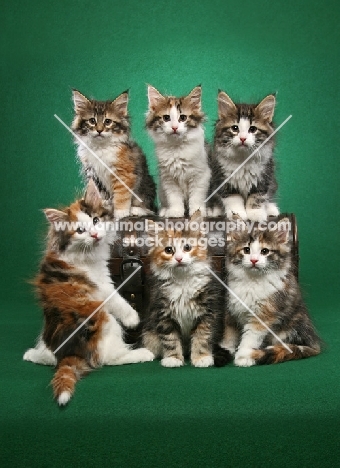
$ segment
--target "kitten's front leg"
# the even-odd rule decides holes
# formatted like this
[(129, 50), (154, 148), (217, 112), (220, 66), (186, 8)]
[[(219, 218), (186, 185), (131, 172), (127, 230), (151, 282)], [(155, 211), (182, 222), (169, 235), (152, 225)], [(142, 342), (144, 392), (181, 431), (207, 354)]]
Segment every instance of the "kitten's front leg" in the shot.
[(212, 335), (212, 325), (209, 321), (207, 316), (201, 318), (196, 327), (192, 332), (191, 347), (191, 360), (192, 364), (196, 367), (208, 367), (213, 366), (214, 362), (212, 351), (211, 341)]
[(157, 329), (160, 339), (162, 347), (163, 353), (163, 357), (160, 363), (165, 367), (178, 367), (183, 366), (184, 362), (184, 358), (180, 336), (180, 332), (179, 325), (171, 319), (166, 320), (158, 324)]
[(163, 217), (184, 217), (184, 197), (180, 187), (176, 184), (174, 180), (163, 180), (162, 184), (162, 188), (163, 194), (166, 199), (166, 206), (162, 206), (159, 213)]
[(211, 173), (208, 170), (206, 174), (200, 174), (200, 178), (196, 178), (196, 177), (189, 181), (189, 198), (188, 202), (189, 206), (189, 216), (193, 215), (197, 210), (200, 210), (202, 217), (206, 216), (206, 207), (205, 200), (207, 196), (208, 192)]
[(115, 171), (116, 175), (120, 178), (118, 178), (111, 174), (112, 183), (114, 216), (117, 218), (122, 218), (130, 215), (132, 196), (133, 198), (133, 189), (135, 186), (136, 179), (136, 175), (133, 167), (122, 165), (122, 167), (118, 166)]
[(140, 320), (139, 316), (136, 310), (132, 308), (128, 302), (118, 293), (114, 294), (108, 303), (108, 311), (114, 316), (120, 320), (122, 324), (129, 328), (134, 328), (139, 324)]
[(255, 222), (262, 222), (267, 220), (267, 213), (266, 206), (268, 197), (265, 195), (257, 194), (253, 194), (248, 197), (246, 204), (246, 211), (248, 219)]
[(268, 332), (259, 322), (246, 324), (243, 332), (240, 344), (235, 355), (234, 363), (238, 366), (245, 367), (253, 366), (255, 364), (255, 360), (251, 357), (254, 349), (259, 349), (264, 339)]
[(244, 201), (242, 196), (238, 194), (234, 194), (222, 199), (224, 205), (227, 218), (232, 218), (233, 214), (237, 214), (238, 215), (245, 221), (248, 219), (247, 214), (245, 208)]
[(236, 349), (239, 342), (239, 332), (236, 327), (227, 324), (226, 323), (224, 332), (223, 339), (220, 344), (221, 347), (228, 350), (231, 354), (235, 354)]

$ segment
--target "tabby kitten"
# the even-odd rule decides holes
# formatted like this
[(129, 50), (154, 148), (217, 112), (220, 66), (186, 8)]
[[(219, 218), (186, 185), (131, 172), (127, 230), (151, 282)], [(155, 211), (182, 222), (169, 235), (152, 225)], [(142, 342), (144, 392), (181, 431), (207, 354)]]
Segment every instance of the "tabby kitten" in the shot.
[(201, 87), (197, 86), (185, 97), (162, 96), (153, 86), (148, 86), (148, 97), (149, 107), (146, 119), (146, 126), (155, 143), (156, 154), (158, 161), (160, 181), (159, 186), (160, 216), (169, 217), (183, 217), (188, 212), (190, 216), (199, 209), (205, 217), (205, 200), (208, 192), (211, 173), (208, 163), (208, 158), (204, 138), (204, 131), (203, 127), (204, 115), (201, 109)]
[[(130, 126), (127, 108), (128, 102), (128, 92), (124, 92), (112, 101), (98, 101), (88, 99), (78, 91), (74, 89), (73, 96), (75, 115), (72, 125), (72, 129), (91, 150), (95, 153), (99, 160), (83, 145), (77, 141), (79, 158), (82, 164), (85, 176), (94, 180), (104, 198), (113, 197), (114, 217), (120, 218), (130, 215), (142, 216), (151, 213), (156, 210), (154, 205), (156, 192), (154, 181), (149, 173), (146, 158), (140, 147), (130, 139)], [(140, 198), (140, 200), (128, 190), (129, 189)], [(112, 174), (110, 170), (116, 174), (119, 178)]]
[(218, 192), (222, 197), (227, 217), (232, 217), (233, 213), (238, 214), (244, 220), (248, 219), (260, 222), (266, 220), (268, 216), (276, 216), (280, 213), (273, 199), (277, 186), (274, 171), (273, 149), (274, 145), (273, 137), (268, 141), (241, 168), (240, 166), (274, 131), (272, 122), (275, 104), (275, 95), (270, 95), (263, 99), (258, 105), (248, 104), (235, 104), (225, 92), (220, 91), (218, 95), (218, 119), (216, 123), (213, 150), (213, 160), (215, 164), (213, 185), (216, 189), (224, 180), (229, 179)]
[[(148, 233), (154, 236), (154, 247), (150, 250), (151, 286), (151, 294), (148, 318), (143, 328), (142, 339), (143, 345), (147, 348), (157, 357), (162, 357), (161, 364), (166, 367), (178, 367), (184, 365), (184, 358), (188, 356), (195, 367), (208, 367), (214, 364), (223, 366), (231, 357), (229, 352), (222, 356), (217, 346), (222, 337), (223, 329), (223, 295), (219, 283), (212, 277), (208, 268), (210, 264), (207, 251), (206, 239), (199, 231), (188, 228), (180, 231), (176, 230), (158, 230), (157, 224), (152, 221), (148, 221)], [(196, 212), (189, 222), (200, 222), (201, 216)]]
[[(244, 230), (231, 232), (227, 248), (227, 284), (236, 297), (228, 291), (227, 296), (224, 339), (221, 345), (235, 355), (235, 365), (240, 366), (251, 366), (255, 364), (266, 364), (275, 363), (317, 355), (320, 351), (320, 341), (313, 327), (305, 305), (302, 299), (300, 289), (292, 267), (291, 252), (289, 245), (289, 232), (290, 224), (288, 219), (284, 218), (277, 223), (277, 230), (272, 231), (268, 230), (261, 231), (255, 230), (249, 234), (244, 224)], [(291, 353), (269, 331), (265, 326), (269, 327), (290, 349)], [(260, 319), (262, 323), (247, 310), (240, 300)]]
[[(151, 361), (154, 356), (146, 349), (131, 349), (123, 340), (123, 332), (119, 321), (128, 327), (135, 327), (139, 322), (138, 313), (116, 292), (103, 306), (102, 304), (115, 290), (110, 278), (107, 262), (110, 256), (109, 238), (103, 224), (111, 218), (110, 208), (102, 200), (94, 182), (90, 181), (84, 198), (75, 202), (69, 207), (61, 211), (54, 209), (46, 209), (45, 214), (50, 224), (47, 252), (40, 268), (40, 272), (35, 281), (35, 285), (44, 311), (44, 328), (36, 348), (30, 349), (24, 354), (24, 359), (43, 364), (56, 364), (56, 371), (52, 383), (54, 395), (60, 405), (66, 405), (74, 391), (76, 381), (92, 369), (104, 365), (115, 365), (147, 361)], [(65, 344), (64, 342), (81, 324), (85, 324)], [(63, 223), (70, 223), (63, 231), (57, 227)], [(97, 309), (99, 309), (93, 316), (89, 317)]]

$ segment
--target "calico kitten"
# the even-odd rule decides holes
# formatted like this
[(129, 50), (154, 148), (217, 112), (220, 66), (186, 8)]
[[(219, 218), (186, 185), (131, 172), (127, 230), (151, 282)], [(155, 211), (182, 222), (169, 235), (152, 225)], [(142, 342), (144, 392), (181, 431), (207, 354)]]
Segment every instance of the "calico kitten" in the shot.
[[(44, 364), (56, 364), (56, 370), (52, 383), (54, 395), (60, 405), (65, 405), (70, 399), (74, 391), (76, 381), (92, 369), (104, 365), (115, 365), (147, 361), (151, 361), (154, 356), (146, 349), (131, 349), (123, 340), (123, 332), (119, 321), (128, 327), (135, 327), (139, 322), (138, 313), (116, 292), (102, 307), (101, 305), (115, 290), (110, 278), (107, 262), (110, 256), (109, 234), (106, 234), (103, 224), (111, 218), (110, 208), (102, 200), (94, 182), (90, 181), (88, 185), (84, 199), (79, 200), (64, 210), (46, 209), (45, 214), (50, 224), (47, 250), (35, 283), (36, 289), (44, 311), (44, 329), (36, 347), (27, 351), (23, 359)], [(62, 344), (83, 322), (85, 324), (66, 343)], [(63, 230), (59, 230), (60, 223), (71, 223)], [(89, 317), (98, 307), (99, 309), (93, 316)], [(53, 353), (61, 345), (57, 352)]]
[(220, 91), (218, 95), (218, 119), (215, 126), (214, 145), (213, 144), (214, 177), (213, 185), (216, 189), (224, 180), (229, 179), (227, 183), (218, 191), (222, 197), (227, 217), (232, 217), (233, 213), (238, 214), (244, 220), (248, 219), (260, 222), (266, 220), (268, 216), (276, 216), (280, 213), (273, 199), (277, 186), (274, 171), (274, 165), (273, 152), (274, 142), (272, 138), (241, 167), (240, 166), (254, 150), (260, 146), (274, 131), (272, 122), (275, 105), (275, 95), (270, 95), (264, 98), (258, 105), (250, 104), (235, 104), (225, 92)]
[[(73, 96), (75, 115), (72, 125), (72, 129), (81, 139), (97, 156), (99, 160), (84, 146), (77, 141), (79, 158), (82, 164), (85, 176), (94, 180), (104, 198), (113, 197), (114, 214), (117, 219), (130, 215), (142, 216), (151, 213), (156, 210), (154, 205), (156, 192), (155, 184), (149, 172), (145, 156), (140, 147), (130, 139), (130, 127), (127, 109), (128, 101), (128, 93), (124, 92), (112, 101), (100, 101), (88, 99), (78, 91), (74, 89)], [(105, 165), (119, 177), (119, 179), (110, 172)], [(139, 197), (141, 201), (128, 190), (128, 188)]]
[[(227, 296), (224, 339), (221, 345), (235, 355), (235, 365), (240, 366), (251, 366), (255, 364), (266, 364), (275, 363), (317, 355), (320, 351), (320, 341), (314, 329), (302, 298), (299, 286), (293, 270), (289, 242), (289, 232), (290, 224), (288, 218), (284, 218), (277, 223), (277, 230), (253, 231), (249, 234), (244, 224), (244, 230), (231, 232), (227, 248), (227, 284), (236, 297), (228, 291)], [(289, 347), (292, 352), (288, 351), (266, 328), (263, 323), (268, 327)], [(240, 300), (260, 319), (262, 323), (247, 310)]]
[[(166, 367), (178, 367), (184, 365), (184, 357), (189, 356), (192, 364), (196, 367), (208, 367), (214, 364), (223, 366), (231, 357), (229, 352), (221, 356), (220, 351), (217, 347), (223, 332), (223, 293), (219, 284), (211, 275), (208, 268), (209, 262), (205, 237), (197, 230), (185, 229), (181, 231), (173, 230), (163, 230), (157, 231), (157, 225), (152, 221), (148, 221), (148, 234), (153, 232), (155, 245), (150, 251), (151, 285), (151, 294), (148, 318), (143, 328), (142, 339), (143, 345), (158, 357), (162, 358), (161, 364)], [(195, 213), (189, 222), (200, 222), (200, 215)]]
[(183, 217), (188, 212), (190, 216), (199, 209), (205, 217), (205, 202), (208, 192), (211, 173), (208, 163), (207, 149), (205, 144), (203, 127), (204, 115), (201, 109), (201, 87), (197, 86), (185, 97), (164, 96), (152, 86), (148, 86), (148, 97), (149, 107), (146, 119), (146, 126), (155, 143), (159, 169), (160, 182), (159, 186), (160, 216), (169, 217)]

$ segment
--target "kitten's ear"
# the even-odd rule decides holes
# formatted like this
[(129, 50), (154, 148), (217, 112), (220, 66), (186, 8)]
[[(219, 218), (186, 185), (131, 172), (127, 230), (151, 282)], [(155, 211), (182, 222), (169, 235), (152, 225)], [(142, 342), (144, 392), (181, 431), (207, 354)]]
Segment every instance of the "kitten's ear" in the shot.
[(248, 226), (247, 225), (244, 221), (238, 214), (234, 213), (231, 219), (227, 224), (228, 227), (227, 234), (226, 238), (227, 242), (234, 241), (238, 240), (242, 236), (244, 232), (248, 230)]
[(199, 109), (197, 110), (201, 110), (201, 102), (202, 90), (201, 85), (198, 85), (192, 90), (186, 98), (187, 99), (188, 99), (193, 107)]
[(68, 215), (64, 212), (56, 209), (52, 209), (46, 208), (48, 209), (44, 209), (43, 211), (48, 221), (52, 224), (56, 222), (64, 221), (67, 220)]
[(262, 119), (271, 123), (274, 115), (275, 103), (276, 105), (275, 95), (269, 95), (263, 99), (258, 105), (255, 109), (255, 113), (258, 113)]
[(279, 242), (283, 244), (287, 244), (289, 241), (290, 234), (291, 228), (291, 223), (289, 219), (287, 218), (283, 218), (277, 222), (277, 229), (276, 236)]
[(220, 119), (234, 113), (237, 109), (236, 106), (228, 95), (223, 91), (219, 91), (218, 96), (218, 116)]
[(146, 219), (145, 222), (145, 233), (146, 231), (148, 235), (154, 237), (158, 235), (158, 233), (162, 232), (164, 231), (164, 227), (161, 225), (157, 223), (152, 220)]
[(77, 90), (75, 89), (73, 89), (72, 94), (73, 92), (73, 97), (74, 109), (76, 113), (78, 113), (82, 112), (87, 109), (87, 108), (90, 104), (90, 101), (82, 94)]
[(102, 205), (102, 200), (101, 196), (93, 179), (90, 179), (87, 186), (84, 198), (85, 205), (89, 205), (94, 208)]
[(116, 98), (112, 103), (112, 104), (117, 111), (125, 117), (126, 117), (128, 113), (127, 109), (128, 103), (128, 91), (125, 91)]
[(158, 92), (158, 90), (150, 85), (148, 85), (148, 99), (149, 107), (152, 111), (153, 110), (156, 108), (160, 101), (164, 100), (164, 96)]

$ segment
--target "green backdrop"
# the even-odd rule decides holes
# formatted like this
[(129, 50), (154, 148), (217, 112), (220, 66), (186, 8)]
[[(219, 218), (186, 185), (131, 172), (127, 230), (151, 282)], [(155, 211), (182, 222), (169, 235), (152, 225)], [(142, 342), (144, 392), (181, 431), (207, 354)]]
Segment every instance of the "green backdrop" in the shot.
[[(339, 427), (339, 259), (338, 250), (339, 228), (339, 160), (338, 155), (339, 115), (339, 3), (331, 0), (242, 1), (218, 0), (144, 0), (21, 1), (2, 3), (1, 28), (1, 160), (3, 167), (0, 186), (3, 218), (1, 248), (1, 349), (2, 455), (6, 466), (203, 466), (335, 466)], [(156, 175), (153, 147), (144, 129), (144, 115), (147, 109), (146, 82), (165, 93), (186, 94), (198, 83), (203, 86), (203, 107), (207, 115), (206, 132), (210, 140), (217, 113), (216, 97), (218, 89), (223, 89), (235, 100), (256, 101), (277, 90), (276, 125), (293, 116), (277, 135), (276, 157), (280, 211), (295, 212), (298, 221), (301, 259), (300, 279), (311, 314), (326, 344), (323, 354), (310, 360), (260, 368), (239, 369), (232, 366), (222, 369), (162, 369), (158, 362), (102, 369), (80, 382), (70, 406), (61, 412), (51, 398), (51, 369), (21, 361), (24, 350), (32, 345), (41, 323), (41, 313), (26, 281), (34, 275), (44, 247), (45, 225), (41, 209), (70, 203), (82, 187), (71, 136), (52, 115), (56, 114), (69, 125), (72, 118), (71, 90), (73, 86), (87, 95), (106, 100), (129, 88), (133, 135), (146, 152), (152, 173)]]

